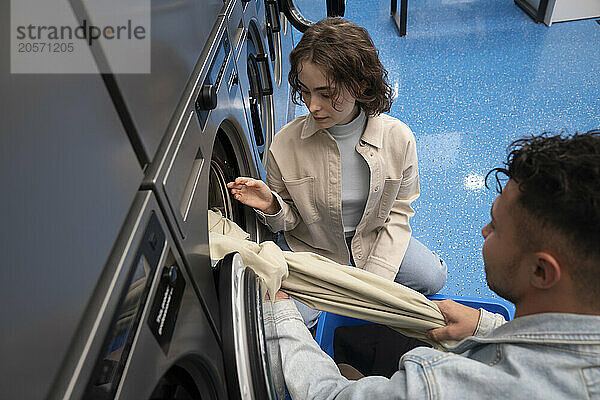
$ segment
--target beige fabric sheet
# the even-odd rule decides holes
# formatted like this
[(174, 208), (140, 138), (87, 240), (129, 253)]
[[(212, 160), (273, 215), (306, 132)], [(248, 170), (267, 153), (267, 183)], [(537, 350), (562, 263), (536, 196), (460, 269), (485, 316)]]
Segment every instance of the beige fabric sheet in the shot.
[(273, 242), (256, 243), (249, 240), (249, 235), (233, 222), (224, 218), (218, 213), (209, 210), (209, 235), (211, 258), (216, 261), (231, 252), (239, 252), (246, 266), (251, 268), (264, 279), (272, 299), (276, 290), (282, 289), (291, 296), (313, 308), (338, 314), (357, 318), (386, 325), (405, 335), (427, 341), (439, 348), (452, 347), (456, 342), (433, 343), (423, 335), (430, 329), (445, 326), (444, 318), (437, 305), (418, 292), (369, 272), (358, 268), (338, 264), (322, 256), (308, 252), (293, 252), (283, 251)]

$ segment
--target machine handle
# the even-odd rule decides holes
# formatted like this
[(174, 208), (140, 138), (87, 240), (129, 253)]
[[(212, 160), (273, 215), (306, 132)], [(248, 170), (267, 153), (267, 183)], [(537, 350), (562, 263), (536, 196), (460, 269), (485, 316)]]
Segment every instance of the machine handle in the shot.
[(270, 73), (268, 59), (267, 55), (263, 53), (256, 55), (256, 59), (261, 72), (261, 81), (260, 79), (261, 85), (261, 95), (268, 96), (273, 94), (273, 88), (272, 83), (270, 77)]
[(214, 109), (217, 107), (217, 95), (216, 90), (214, 86), (210, 84), (205, 84), (201, 89), (199, 94), (196, 100), (196, 110), (204, 110), (206, 111)]
[(274, 61), (276, 56), (275, 52), (274, 39), (274, 33), (272, 30), (271, 26), (268, 22), (266, 25), (268, 42), (269, 52), (271, 61)]
[(273, 87), (271, 82), (267, 55), (263, 53), (255, 54), (250, 54), (248, 61), (248, 73), (255, 79), (251, 79), (257, 83), (254, 85), (250, 84), (251, 96), (258, 98), (260, 96), (268, 96), (273, 94)]
[(272, 32), (280, 32), (281, 28), (279, 13), (279, 8), (277, 0), (265, 0), (266, 10), (267, 24), (271, 26)]
[(260, 147), (264, 145), (264, 136), (262, 130), (262, 125), (259, 112), (258, 105), (258, 100), (255, 98), (251, 98), (250, 101), (251, 118), (252, 122), (254, 137), (255, 137), (256, 145)]

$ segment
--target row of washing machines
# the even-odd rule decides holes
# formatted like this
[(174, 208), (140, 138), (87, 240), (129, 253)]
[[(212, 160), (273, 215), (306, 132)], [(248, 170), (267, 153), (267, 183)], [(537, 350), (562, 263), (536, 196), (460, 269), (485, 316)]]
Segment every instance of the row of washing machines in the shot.
[[(237, 176), (265, 177), (265, 156), (274, 133), (294, 116), (287, 80), (290, 51), (293, 45), (292, 26), (282, 11), (295, 12), (292, 2), (276, 0), (152, 0), (151, 5), (151, 74), (10, 74), (8, 54), (0, 54), (2, 199), (0, 210), (2, 222), (1, 319), (0, 397), (4, 399), (266, 399), (279, 397), (280, 371), (272, 371), (268, 360), (278, 357), (276, 345), (266, 339), (274, 335), (265, 310), (262, 282), (235, 255), (211, 265), (208, 242), (207, 209), (216, 209), (242, 226), (257, 241), (269, 236), (257, 223), (254, 214), (231, 199), (224, 184)], [(69, 0), (75, 19), (92, 19), (101, 6), (94, 0)], [(10, 1), (0, 1), (1, 26), (9, 27)], [(103, 49), (90, 47), (91, 56), (98, 62)], [(0, 48), (9, 48), (9, 36), (1, 33)]]

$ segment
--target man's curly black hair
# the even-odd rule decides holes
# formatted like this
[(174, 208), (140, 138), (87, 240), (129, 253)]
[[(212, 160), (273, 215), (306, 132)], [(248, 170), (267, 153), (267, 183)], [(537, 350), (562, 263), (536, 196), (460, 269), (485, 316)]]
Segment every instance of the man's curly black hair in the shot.
[(505, 166), (491, 170), (485, 180), (493, 173), (497, 190), (501, 190), (500, 182), (503, 175), (517, 182), (520, 193), (518, 203), (525, 212), (526, 216), (518, 221), (518, 226), (522, 231), (520, 235), (523, 246), (543, 246), (561, 250), (564, 260), (567, 264), (575, 283), (598, 298), (600, 291), (600, 129), (585, 133), (570, 135), (553, 135), (547, 134), (515, 140), (509, 147), (509, 153)]

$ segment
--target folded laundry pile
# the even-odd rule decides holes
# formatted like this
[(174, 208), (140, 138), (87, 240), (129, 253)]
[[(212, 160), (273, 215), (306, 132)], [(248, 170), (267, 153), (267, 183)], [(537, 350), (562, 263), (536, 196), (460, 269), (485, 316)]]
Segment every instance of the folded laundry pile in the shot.
[(265, 281), (270, 298), (274, 298), (274, 293), (281, 288), (291, 296), (312, 308), (386, 325), (405, 335), (426, 341), (438, 348), (445, 349), (456, 345), (454, 341), (432, 342), (424, 335), (429, 329), (445, 326), (444, 318), (437, 305), (421, 294), (407, 287), (361, 269), (350, 266), (342, 265), (314, 253), (282, 251), (276, 244), (270, 241), (259, 243), (249, 240), (249, 235), (233, 222), (223, 217), (217, 212), (209, 211), (209, 236), (211, 259), (217, 260), (232, 252), (239, 252), (245, 265), (251, 268)]

